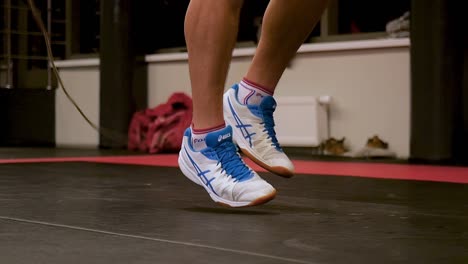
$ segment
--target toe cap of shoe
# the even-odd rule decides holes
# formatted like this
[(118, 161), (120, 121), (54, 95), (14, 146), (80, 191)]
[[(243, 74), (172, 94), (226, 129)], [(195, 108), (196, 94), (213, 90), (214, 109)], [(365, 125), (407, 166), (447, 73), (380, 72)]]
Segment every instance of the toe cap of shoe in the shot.
[(293, 176), (295, 168), (294, 167), (293, 163), (285, 155), (281, 157), (276, 157), (269, 159), (267, 164), (269, 168), (268, 169), (272, 172), (279, 175), (287, 177), (289, 177)]
[(273, 196), (277, 193), (274, 187), (262, 179), (250, 181), (244, 183), (238, 184), (236, 187), (237, 191), (235, 191), (236, 195), (235, 200), (242, 202), (253, 202), (257, 200), (266, 197)]
[(270, 166), (275, 167), (283, 167), (290, 171), (294, 171), (294, 166), (292, 162), (287, 158), (274, 158), (269, 161), (270, 165)]

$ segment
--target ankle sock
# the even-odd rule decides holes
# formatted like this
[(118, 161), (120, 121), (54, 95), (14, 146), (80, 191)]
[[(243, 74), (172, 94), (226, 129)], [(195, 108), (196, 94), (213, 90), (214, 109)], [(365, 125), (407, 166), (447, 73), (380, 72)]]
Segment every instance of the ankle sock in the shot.
[(264, 97), (267, 96), (272, 96), (273, 92), (264, 87), (263, 87), (248, 80), (244, 78), (239, 84), (239, 87), (237, 97), (240, 103), (245, 104), (255, 105), (259, 105)]
[(221, 125), (209, 128), (201, 129), (194, 129), (192, 123), (192, 130), (191, 128), (192, 134), (192, 146), (195, 151), (199, 151), (207, 147), (206, 142), (206, 137), (208, 133), (214, 132), (225, 128), (226, 127), (225, 123), (221, 124)]

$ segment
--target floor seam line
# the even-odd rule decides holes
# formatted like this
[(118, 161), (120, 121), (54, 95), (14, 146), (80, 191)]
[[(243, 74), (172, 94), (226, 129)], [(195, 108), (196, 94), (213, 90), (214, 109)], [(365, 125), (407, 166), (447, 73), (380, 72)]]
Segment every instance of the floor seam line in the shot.
[(26, 219), (3, 216), (0, 216), (0, 220), (40, 225), (44, 226), (75, 230), (88, 232), (115, 236), (120, 237), (130, 238), (157, 242), (177, 245), (209, 249), (233, 253), (243, 255), (266, 258), (271, 259), (285, 261), (290, 263), (311, 264), (318, 264), (315, 262), (304, 261), (298, 259), (288, 258), (272, 255), (253, 252), (249, 251), (232, 249), (189, 242), (157, 238), (135, 235), (114, 232), (69, 225), (59, 224), (47, 222)]

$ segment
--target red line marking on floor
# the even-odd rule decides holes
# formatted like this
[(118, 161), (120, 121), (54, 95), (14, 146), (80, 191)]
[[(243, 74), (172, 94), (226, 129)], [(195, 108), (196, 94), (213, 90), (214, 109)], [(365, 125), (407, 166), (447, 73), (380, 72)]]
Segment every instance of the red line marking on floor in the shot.
[[(468, 184), (468, 167), (433, 166), (427, 165), (415, 165), (372, 163), (346, 162), (330, 162), (316, 161), (294, 160), (295, 169), (297, 174), (331, 175), (336, 176), (347, 176), (386, 179), (413, 180), (443, 182), (461, 183)], [(38, 158), (16, 159), (0, 159), (0, 164), (59, 162), (91, 162), (136, 165), (174, 167), (178, 167), (177, 158), (177, 154), (161, 154), (157, 155), (119, 156), (83, 157)], [(261, 172), (266, 171), (247, 158), (245, 162), (255, 170)]]

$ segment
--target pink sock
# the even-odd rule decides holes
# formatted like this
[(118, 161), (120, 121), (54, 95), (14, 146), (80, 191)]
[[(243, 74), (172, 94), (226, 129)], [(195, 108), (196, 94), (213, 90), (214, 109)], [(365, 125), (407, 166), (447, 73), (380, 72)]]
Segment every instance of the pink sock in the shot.
[(274, 92), (272, 92), (266, 88), (252, 82), (245, 78), (239, 83), (239, 87), (237, 97), (240, 103), (245, 104), (255, 105), (259, 105), (264, 97), (267, 96), (272, 96)]

